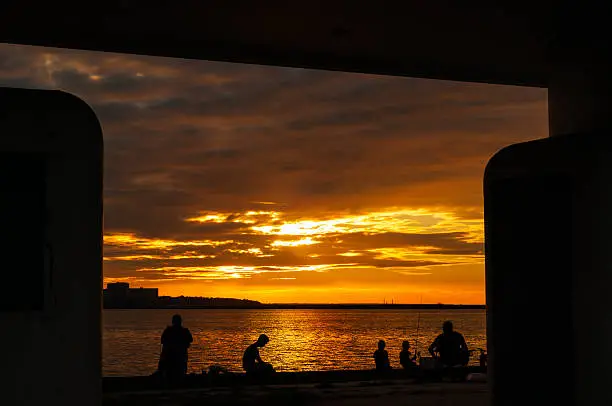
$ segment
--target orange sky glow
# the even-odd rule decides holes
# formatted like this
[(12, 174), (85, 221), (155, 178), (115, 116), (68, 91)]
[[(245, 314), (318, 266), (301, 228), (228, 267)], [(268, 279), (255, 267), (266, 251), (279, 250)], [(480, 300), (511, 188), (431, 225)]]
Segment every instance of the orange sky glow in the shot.
[(484, 304), (484, 265), (481, 179), (487, 160), (504, 145), (547, 136), (546, 90), (260, 66), (97, 53), (4, 45), (0, 47), (0, 85), (60, 89), (81, 96), (97, 112), (105, 134), (105, 223), (104, 282), (125, 281), (137, 286), (160, 288), (160, 294), (246, 298), (264, 302), (315, 303), (419, 303)]

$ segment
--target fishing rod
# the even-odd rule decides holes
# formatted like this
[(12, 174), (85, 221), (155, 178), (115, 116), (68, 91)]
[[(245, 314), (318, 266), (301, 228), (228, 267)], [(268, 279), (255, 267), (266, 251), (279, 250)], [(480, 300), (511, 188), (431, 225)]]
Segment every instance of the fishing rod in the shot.
[(417, 320), (416, 343), (415, 341), (415, 357), (417, 356), (418, 352), (419, 337), (420, 327), (420, 321), (422, 302), (422, 294), (421, 296), (421, 302), (419, 308)]

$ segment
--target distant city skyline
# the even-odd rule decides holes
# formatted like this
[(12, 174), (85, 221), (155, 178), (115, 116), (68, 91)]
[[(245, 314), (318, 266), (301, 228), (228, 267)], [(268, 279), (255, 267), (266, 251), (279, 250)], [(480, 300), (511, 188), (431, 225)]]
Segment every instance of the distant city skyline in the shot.
[(158, 288), (150, 287), (146, 288), (133, 286), (126, 282), (110, 282), (103, 291), (104, 309), (132, 309), (147, 308), (170, 309), (217, 308), (235, 308), (250, 309), (254, 308), (267, 309), (375, 309), (379, 308), (388, 309), (427, 309), (431, 310), (440, 309), (450, 310), (455, 309), (486, 309), (486, 304), (437, 303), (397, 303), (392, 298), (390, 302), (385, 299), (378, 303), (335, 303), (331, 302), (325, 303), (271, 303), (255, 301), (244, 298), (210, 297), (196, 296), (173, 296), (159, 295)]
[(484, 303), (484, 270), (481, 178), (487, 161), (501, 146), (548, 136), (546, 90), (286, 68), (2, 45), (0, 49), (0, 85), (60, 89), (76, 94), (91, 105), (101, 121), (105, 138), (105, 222), (104, 281), (159, 288), (160, 295), (244, 298), (269, 303), (380, 303), (385, 297), (401, 303)]
[[(143, 287), (145, 286), (132, 285), (128, 282), (108, 282), (104, 288), (104, 292), (106, 295), (109, 291), (116, 290), (123, 290), (131, 292), (146, 292), (147, 294), (156, 298), (161, 297), (172, 297), (168, 295), (159, 295), (159, 288), (152, 286)], [(375, 304), (401, 304), (394, 299), (396, 298), (388, 298), (384, 297), (379, 303), (372, 303)], [(249, 300), (249, 299), (242, 297), (238, 297), (234, 298), (226, 298), (226, 299)], [(290, 304), (309, 304), (307, 303), (291, 302)], [(189, 297), (208, 297), (206, 296), (199, 295), (197, 296), (186, 296)], [(348, 303), (351, 304), (367, 304), (365, 303), (359, 303)], [(186, 295), (181, 294), (181, 295), (173, 297), (181, 297)], [(403, 303), (406, 304), (420, 304), (418, 303)], [(332, 302), (322, 303), (323, 304), (329, 304)], [(459, 304), (461, 303), (454, 303), (451, 305)], [(444, 304), (439, 302), (435, 304)], [(275, 304), (274, 302), (269, 304)]]

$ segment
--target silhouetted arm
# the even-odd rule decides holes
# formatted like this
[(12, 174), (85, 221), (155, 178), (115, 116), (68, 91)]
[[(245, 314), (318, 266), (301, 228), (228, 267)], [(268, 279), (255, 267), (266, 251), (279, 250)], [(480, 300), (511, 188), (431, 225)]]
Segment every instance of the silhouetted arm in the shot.
[(469, 351), (468, 346), (463, 335), (461, 333), (461, 341), (460, 341), (462, 349), (465, 351)]
[(161, 343), (162, 345), (166, 344), (167, 340), (168, 333), (168, 329), (165, 329), (162, 334), (161, 337)]
[(191, 333), (190, 333), (189, 329), (185, 329), (186, 331), (186, 332), (187, 347), (191, 347), (190, 346), (193, 341), (193, 338)]
[(432, 343), (429, 347), (428, 351), (432, 356), (436, 354), (435, 353), (438, 347), (439, 337), (439, 335)]

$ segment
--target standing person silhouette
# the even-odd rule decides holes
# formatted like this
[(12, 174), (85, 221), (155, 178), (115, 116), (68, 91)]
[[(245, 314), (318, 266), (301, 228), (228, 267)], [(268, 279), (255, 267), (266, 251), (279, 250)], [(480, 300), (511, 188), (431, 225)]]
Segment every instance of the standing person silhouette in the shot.
[(161, 339), (162, 349), (159, 362), (159, 371), (164, 378), (171, 382), (175, 382), (185, 376), (187, 372), (188, 356), (188, 349), (193, 341), (193, 337), (188, 329), (182, 326), (182, 317), (177, 314), (172, 317), (172, 325), (167, 327), (162, 334)]
[(438, 358), (444, 367), (466, 366), (469, 361), (469, 351), (463, 335), (461, 333), (454, 331), (452, 321), (445, 321), (443, 324), (443, 333), (439, 335), (429, 347), (429, 351), (431, 355)]

